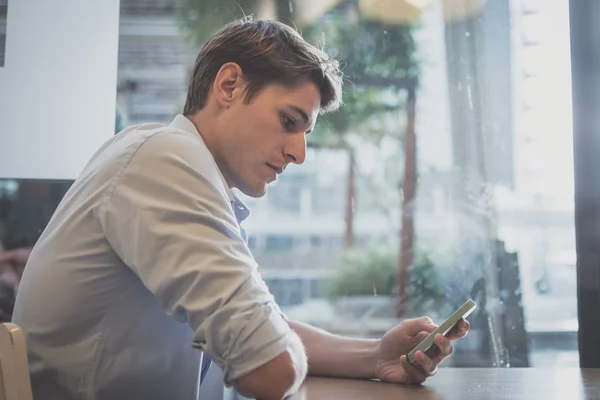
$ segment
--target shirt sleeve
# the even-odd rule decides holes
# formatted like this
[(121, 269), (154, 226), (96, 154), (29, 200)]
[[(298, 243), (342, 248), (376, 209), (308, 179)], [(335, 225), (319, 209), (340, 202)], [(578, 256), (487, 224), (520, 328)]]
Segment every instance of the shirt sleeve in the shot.
[(241, 234), (232, 208), (224, 188), (218, 186), (221, 182), (213, 160), (199, 138), (181, 133), (166, 132), (156, 134), (148, 139), (137, 149), (117, 176), (99, 211), (99, 217), (107, 239), (122, 261), (136, 273), (144, 284), (159, 300), (166, 313), (180, 321), (189, 323), (194, 332), (194, 345), (209, 353), (224, 372), (227, 384), (273, 359), (290, 347), (291, 330), (260, 275), (256, 264)]

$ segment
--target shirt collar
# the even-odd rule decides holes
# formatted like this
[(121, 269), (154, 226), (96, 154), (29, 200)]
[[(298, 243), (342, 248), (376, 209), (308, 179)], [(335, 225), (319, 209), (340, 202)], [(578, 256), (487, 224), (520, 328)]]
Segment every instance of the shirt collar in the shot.
[(231, 200), (231, 204), (232, 204), (237, 221), (240, 223), (248, 217), (250, 213), (250, 211), (242, 201), (234, 194), (233, 196), (234, 198), (235, 199)]
[[(250, 211), (242, 201), (234, 193), (228, 185), (222, 173), (213, 158), (214, 165), (218, 172), (226, 191), (235, 213), (238, 223), (240, 223), (249, 216)], [(172, 128), (185, 131), (192, 134), (197, 135), (205, 147), (207, 147), (201, 135), (196, 127), (191, 120), (179, 113), (169, 125), (169, 128)]]

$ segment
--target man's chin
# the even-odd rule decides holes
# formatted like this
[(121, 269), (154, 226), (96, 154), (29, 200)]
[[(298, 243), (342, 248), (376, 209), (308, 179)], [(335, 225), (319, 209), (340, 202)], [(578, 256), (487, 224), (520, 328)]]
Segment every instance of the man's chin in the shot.
[(266, 194), (267, 190), (267, 183), (265, 183), (261, 185), (258, 184), (253, 186), (247, 185), (242, 186), (238, 187), (238, 191), (239, 190), (246, 195), (250, 197), (257, 198), (263, 197)]

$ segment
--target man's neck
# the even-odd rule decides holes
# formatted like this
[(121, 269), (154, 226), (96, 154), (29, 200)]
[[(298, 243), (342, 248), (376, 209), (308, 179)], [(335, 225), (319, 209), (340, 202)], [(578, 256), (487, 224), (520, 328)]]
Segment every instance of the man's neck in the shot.
[(227, 177), (229, 176), (228, 172), (227, 163), (222, 158), (216, 144), (216, 140), (217, 136), (215, 127), (216, 116), (217, 112), (208, 105), (206, 105), (203, 109), (194, 114), (187, 117), (193, 124), (201, 137), (216, 163), (219, 170), (222, 175), (228, 189), (231, 191), (232, 187), (231, 180)]

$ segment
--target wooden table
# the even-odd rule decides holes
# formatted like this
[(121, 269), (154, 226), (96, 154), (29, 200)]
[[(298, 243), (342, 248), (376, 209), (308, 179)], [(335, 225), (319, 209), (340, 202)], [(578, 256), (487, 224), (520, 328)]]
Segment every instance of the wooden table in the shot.
[(297, 395), (291, 397), (295, 400), (351, 400), (355, 399), (392, 400), (520, 400), (553, 399), (576, 400), (600, 399), (600, 369), (526, 368), (500, 368), (479, 369), (441, 368), (438, 374), (420, 386), (407, 386), (387, 384), (376, 381), (368, 381), (321, 378), (309, 378)]

